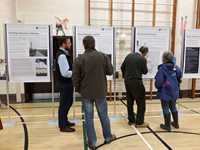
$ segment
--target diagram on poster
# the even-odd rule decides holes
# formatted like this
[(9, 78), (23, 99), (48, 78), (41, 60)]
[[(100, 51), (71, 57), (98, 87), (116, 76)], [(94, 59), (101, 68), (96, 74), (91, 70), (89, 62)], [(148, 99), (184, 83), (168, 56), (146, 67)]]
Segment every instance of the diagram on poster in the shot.
[(137, 52), (143, 46), (147, 46), (149, 50), (149, 51), (145, 58), (147, 59), (147, 63), (148, 71), (147, 75), (143, 75), (143, 78), (154, 78), (156, 74), (158, 66), (158, 65), (162, 63), (162, 56), (163, 52), (168, 51), (170, 51), (170, 43), (171, 31), (170, 29), (153, 27), (134, 27), (133, 30), (134, 39), (133, 40), (133, 52)]
[(149, 53), (144, 57), (147, 59), (147, 63), (148, 73), (151, 74), (156, 74), (157, 72), (158, 65), (159, 63), (159, 59), (158, 59), (160, 55), (160, 52), (158, 51), (149, 51)]
[(51, 64), (50, 41), (50, 25), (42, 25), (20, 24), (5, 24), (6, 45), (8, 68), (8, 72), (9, 82), (50, 82), (51, 80)]
[[(114, 66), (114, 46), (115, 28), (111, 27), (99, 27), (81, 26), (76, 26), (74, 27), (75, 35), (75, 57), (77, 57), (85, 52), (82, 41), (85, 36), (90, 35), (94, 37), (95, 39), (95, 49), (104, 53), (107, 54), (110, 59), (113, 66)], [(107, 76), (108, 81), (113, 79), (113, 76)]]
[(98, 44), (96, 41), (97, 48), (99, 52), (100, 51), (106, 53), (110, 51), (111, 49), (112, 51), (112, 45), (113, 43), (111, 38), (99, 38), (98, 40)]

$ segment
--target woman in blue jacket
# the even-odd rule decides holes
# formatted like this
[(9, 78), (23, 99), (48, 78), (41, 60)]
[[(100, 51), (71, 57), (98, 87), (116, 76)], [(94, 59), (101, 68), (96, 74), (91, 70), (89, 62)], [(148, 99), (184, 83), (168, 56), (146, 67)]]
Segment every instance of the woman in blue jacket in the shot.
[[(180, 80), (182, 76), (182, 72), (181, 72), (180, 68), (173, 63), (173, 55), (171, 52), (167, 51), (166, 50), (163, 54), (162, 59), (163, 64), (159, 65), (158, 67), (158, 71), (155, 77), (155, 87), (158, 89), (157, 94), (157, 98), (161, 99), (161, 103), (163, 111), (165, 122), (165, 124), (161, 124), (160, 126), (161, 128), (167, 130), (169, 133), (171, 130), (170, 122), (175, 128), (179, 128), (178, 119), (178, 112), (176, 106), (176, 101), (179, 97), (179, 89), (178, 85)], [(169, 110), (170, 108), (173, 118), (174, 122), (171, 123), (171, 118)]]

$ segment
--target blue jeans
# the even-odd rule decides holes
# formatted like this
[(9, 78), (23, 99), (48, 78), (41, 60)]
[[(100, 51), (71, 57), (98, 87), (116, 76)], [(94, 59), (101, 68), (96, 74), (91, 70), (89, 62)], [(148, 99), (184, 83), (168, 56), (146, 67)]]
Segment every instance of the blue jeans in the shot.
[(93, 123), (94, 113), (94, 101), (96, 106), (96, 107), (98, 114), (98, 115), (100, 119), (103, 131), (103, 134), (105, 141), (109, 141), (112, 137), (111, 132), (110, 121), (108, 117), (107, 108), (107, 103), (106, 98), (98, 99), (86, 99), (82, 97), (82, 104), (85, 115), (85, 124), (88, 141), (88, 144), (92, 147), (94, 147), (96, 144), (97, 139), (94, 127), (94, 121)]
[(161, 100), (161, 104), (163, 111), (164, 114), (169, 114), (170, 113), (169, 110), (170, 108), (171, 112), (177, 112), (176, 104), (176, 100), (172, 100), (168, 101), (164, 100)]

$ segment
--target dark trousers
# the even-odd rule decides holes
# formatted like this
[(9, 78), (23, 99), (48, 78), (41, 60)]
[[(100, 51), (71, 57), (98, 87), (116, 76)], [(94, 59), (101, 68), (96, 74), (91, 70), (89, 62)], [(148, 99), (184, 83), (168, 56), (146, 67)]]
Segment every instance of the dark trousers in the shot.
[(59, 89), (60, 95), (60, 100), (58, 112), (59, 128), (65, 128), (67, 127), (67, 123), (68, 117), (67, 117), (69, 110), (73, 103), (73, 83), (65, 83), (57, 82), (57, 85)]
[(161, 105), (163, 110), (163, 114), (169, 114), (170, 113), (169, 110), (170, 108), (171, 112), (177, 112), (176, 104), (176, 100), (166, 101), (168, 100), (161, 100)]
[(128, 119), (130, 123), (136, 122), (135, 121), (134, 110), (133, 106), (134, 104), (134, 100), (136, 100), (137, 107), (136, 124), (139, 125), (143, 124), (144, 122), (144, 116), (146, 108), (145, 93), (145, 88), (143, 84), (137, 85), (129, 85), (125, 84), (126, 88), (127, 105), (128, 115)]

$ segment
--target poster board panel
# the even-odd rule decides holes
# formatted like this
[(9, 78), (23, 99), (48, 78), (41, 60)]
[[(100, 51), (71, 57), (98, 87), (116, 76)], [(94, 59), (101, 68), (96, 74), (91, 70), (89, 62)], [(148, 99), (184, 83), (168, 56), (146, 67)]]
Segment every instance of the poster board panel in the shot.
[(51, 80), (51, 53), (50, 36), (51, 38), (50, 31), (50, 25), (22, 24), (5, 24), (5, 30), (6, 56), (8, 71), (7, 69), (8, 77), (8, 81), (11, 82), (50, 82)]
[(182, 66), (181, 64), (182, 67), (181, 67), (183, 75), (183, 78), (200, 78), (200, 42), (200, 29), (184, 29), (183, 34), (182, 51), (182, 58), (183, 58), (181, 62)]
[[(94, 37), (95, 39), (95, 48), (96, 50), (104, 53), (107, 54), (110, 59), (113, 66), (115, 69), (115, 32), (115, 28), (113, 27), (100, 27), (82, 26), (74, 26), (74, 31), (75, 53), (75, 57), (77, 57), (82, 54), (84, 53), (85, 49), (84, 49), (82, 41), (85, 36), (90, 35)], [(107, 76), (108, 81), (109, 80), (113, 80), (114, 79), (113, 77), (115, 76)]]
[(153, 79), (155, 76), (157, 72), (158, 65), (162, 63), (162, 56), (163, 52), (168, 51), (170, 51), (171, 47), (171, 29), (154, 27), (134, 27), (132, 28), (133, 34), (133, 51), (134, 53), (138, 51), (139, 51), (140, 47), (145, 46), (147, 46), (149, 50), (148, 54), (145, 57), (147, 60), (148, 73), (145, 75), (143, 75), (143, 78), (148, 79)]

